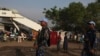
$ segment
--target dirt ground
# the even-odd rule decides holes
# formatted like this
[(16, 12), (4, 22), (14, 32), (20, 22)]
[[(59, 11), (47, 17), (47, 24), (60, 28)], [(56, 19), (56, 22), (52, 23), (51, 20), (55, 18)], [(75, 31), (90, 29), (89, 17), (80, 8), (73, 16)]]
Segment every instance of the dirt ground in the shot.
[[(0, 56), (35, 56), (35, 48), (34, 50), (33, 45), (34, 41), (24, 41), (21, 43), (15, 42), (17, 41), (14, 41), (10, 42), (0, 42)], [(68, 49), (68, 51), (66, 52), (63, 51), (62, 46), (61, 44), (61, 48), (59, 52), (57, 52), (56, 45), (51, 45), (53, 46), (48, 47), (48, 49), (46, 49), (45, 56), (80, 56), (82, 48), (82, 44), (80, 43), (69, 43), (68, 46), (69, 44)], [(97, 56), (100, 56), (100, 51), (98, 51), (96, 52)]]

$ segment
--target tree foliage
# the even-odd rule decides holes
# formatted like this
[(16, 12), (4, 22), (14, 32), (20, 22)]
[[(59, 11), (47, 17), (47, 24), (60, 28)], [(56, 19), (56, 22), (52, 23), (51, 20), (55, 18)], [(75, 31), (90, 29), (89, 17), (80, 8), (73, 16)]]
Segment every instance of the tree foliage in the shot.
[(100, 3), (100, 0), (97, 0), (98, 3)]
[(100, 30), (100, 3), (92, 3), (88, 4), (88, 7), (86, 8), (87, 12), (87, 15), (85, 15), (89, 17), (87, 18), (86, 16), (86, 19), (90, 20), (88, 21), (92, 20), (96, 22), (98, 30), (99, 28)]
[[(58, 29), (69, 30), (79, 30), (77, 31), (81, 30), (83, 30), (81, 29), (85, 26), (86, 22), (91, 21), (89, 20), (93, 20), (97, 23), (97, 27), (98, 26), (100, 26), (100, 3), (96, 3), (98, 2), (88, 4), (88, 6), (87, 7), (83, 6), (83, 4), (79, 2), (78, 3), (74, 2), (73, 2), (69, 4), (69, 7), (59, 8), (58, 9), (55, 5), (53, 8), (48, 9), (44, 8), (44, 13), (47, 18), (53, 21), (51, 22), (56, 25), (54, 26), (58, 28)], [(98, 28), (100, 29), (99, 27)]]

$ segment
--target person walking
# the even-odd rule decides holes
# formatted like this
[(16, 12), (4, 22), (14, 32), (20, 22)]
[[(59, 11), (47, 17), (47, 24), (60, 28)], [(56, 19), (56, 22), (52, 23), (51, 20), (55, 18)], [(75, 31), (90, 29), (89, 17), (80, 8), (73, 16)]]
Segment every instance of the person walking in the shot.
[(96, 25), (94, 21), (90, 21), (88, 24), (88, 29), (85, 35), (84, 40), (84, 47), (82, 51), (82, 56), (95, 56), (95, 46), (94, 48), (95, 44), (96, 36), (96, 32), (95, 25)]
[(36, 52), (36, 56), (44, 56), (45, 54), (44, 55), (45, 49), (46, 48), (49, 46), (50, 46), (50, 32), (48, 27), (47, 26), (47, 21), (48, 23), (47, 19), (43, 18), (45, 19), (40, 20), (40, 25), (41, 23), (42, 28), (43, 29), (39, 30), (39, 33), (35, 43), (36, 46), (37, 44)]
[(64, 40), (63, 44), (63, 48), (66, 53), (68, 49), (68, 41), (67, 36), (67, 32), (65, 32)]

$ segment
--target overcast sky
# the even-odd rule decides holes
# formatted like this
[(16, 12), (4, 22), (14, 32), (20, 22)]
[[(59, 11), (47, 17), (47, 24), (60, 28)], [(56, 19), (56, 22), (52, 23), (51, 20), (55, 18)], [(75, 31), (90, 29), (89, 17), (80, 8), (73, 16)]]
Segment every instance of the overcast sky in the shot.
[(0, 7), (4, 7), (18, 10), (20, 14), (21, 13), (23, 15), (36, 21), (37, 20), (44, 17), (43, 13), (42, 13), (44, 8), (51, 8), (55, 6), (60, 7), (61, 8), (66, 7), (70, 4), (68, 3), (75, 2), (81, 2), (85, 5), (83, 6), (87, 6), (89, 4), (87, 3), (95, 2), (95, 0), (0, 0)]

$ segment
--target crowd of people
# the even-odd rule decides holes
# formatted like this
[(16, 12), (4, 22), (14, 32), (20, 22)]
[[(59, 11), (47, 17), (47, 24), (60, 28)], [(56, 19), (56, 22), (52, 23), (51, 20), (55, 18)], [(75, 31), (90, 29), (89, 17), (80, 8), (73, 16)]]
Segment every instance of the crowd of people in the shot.
[[(95, 44), (96, 40), (96, 31), (95, 27), (96, 25), (94, 21), (91, 21), (87, 23), (88, 27), (87, 25), (87, 31), (83, 34), (73, 34), (75, 35), (71, 34), (68, 36), (68, 32), (65, 32), (64, 36), (63, 40), (64, 38), (63, 43), (62, 47), (63, 45), (63, 49), (66, 53), (68, 50), (68, 39), (74, 38), (77, 39), (77, 35), (79, 38), (80, 36), (79, 41), (83, 43), (83, 49), (81, 55), (82, 56), (95, 56), (95, 46), (96, 42)], [(47, 19), (43, 19), (39, 21), (41, 22), (40, 23), (42, 27), (42, 29), (38, 31), (38, 34), (36, 39), (34, 43), (34, 47), (36, 48), (36, 56), (44, 56), (45, 52), (45, 49), (49, 47), (50, 47), (50, 29), (48, 27), (47, 21), (48, 23)], [(18, 42), (18, 43), (22, 42), (26, 37), (27, 39), (27, 35), (23, 32), (18, 32), (17, 34), (8, 32), (6, 31), (0, 31), (0, 37), (1, 35), (0, 40), (1, 40), (5, 42), (9, 40), (11, 41), (14, 40)], [(62, 38), (61, 37), (61, 33), (60, 31), (57, 35), (57, 51), (60, 51), (61, 48), (60, 45)]]
[[(85, 37), (84, 38), (80, 38), (80, 39), (83, 43), (83, 49), (81, 55), (82, 56), (95, 56), (95, 48), (96, 36), (96, 32), (95, 25), (96, 25), (94, 21), (89, 21), (91, 22), (88, 22), (87, 30), (86, 33), (81, 35), (81, 37)], [(50, 42), (49, 44), (50, 40), (50, 32), (47, 26), (47, 20), (46, 19), (42, 19), (44, 20), (40, 21), (42, 28), (39, 32), (39, 34), (35, 42), (34, 46), (36, 46), (36, 56), (44, 56), (45, 50), (45, 48), (50, 46)], [(67, 53), (68, 47), (68, 41), (67, 32), (65, 32), (64, 40), (63, 43), (63, 47), (64, 51), (66, 51)], [(60, 43), (62, 39), (61, 38), (61, 33), (60, 31), (57, 37), (57, 51), (60, 51)], [(76, 37), (75, 34), (74, 36)]]
[(14, 33), (6, 31), (0, 31), (0, 41), (4, 42), (11, 41), (17, 41), (19, 43), (26, 39), (27, 37), (25, 33), (23, 32)]

